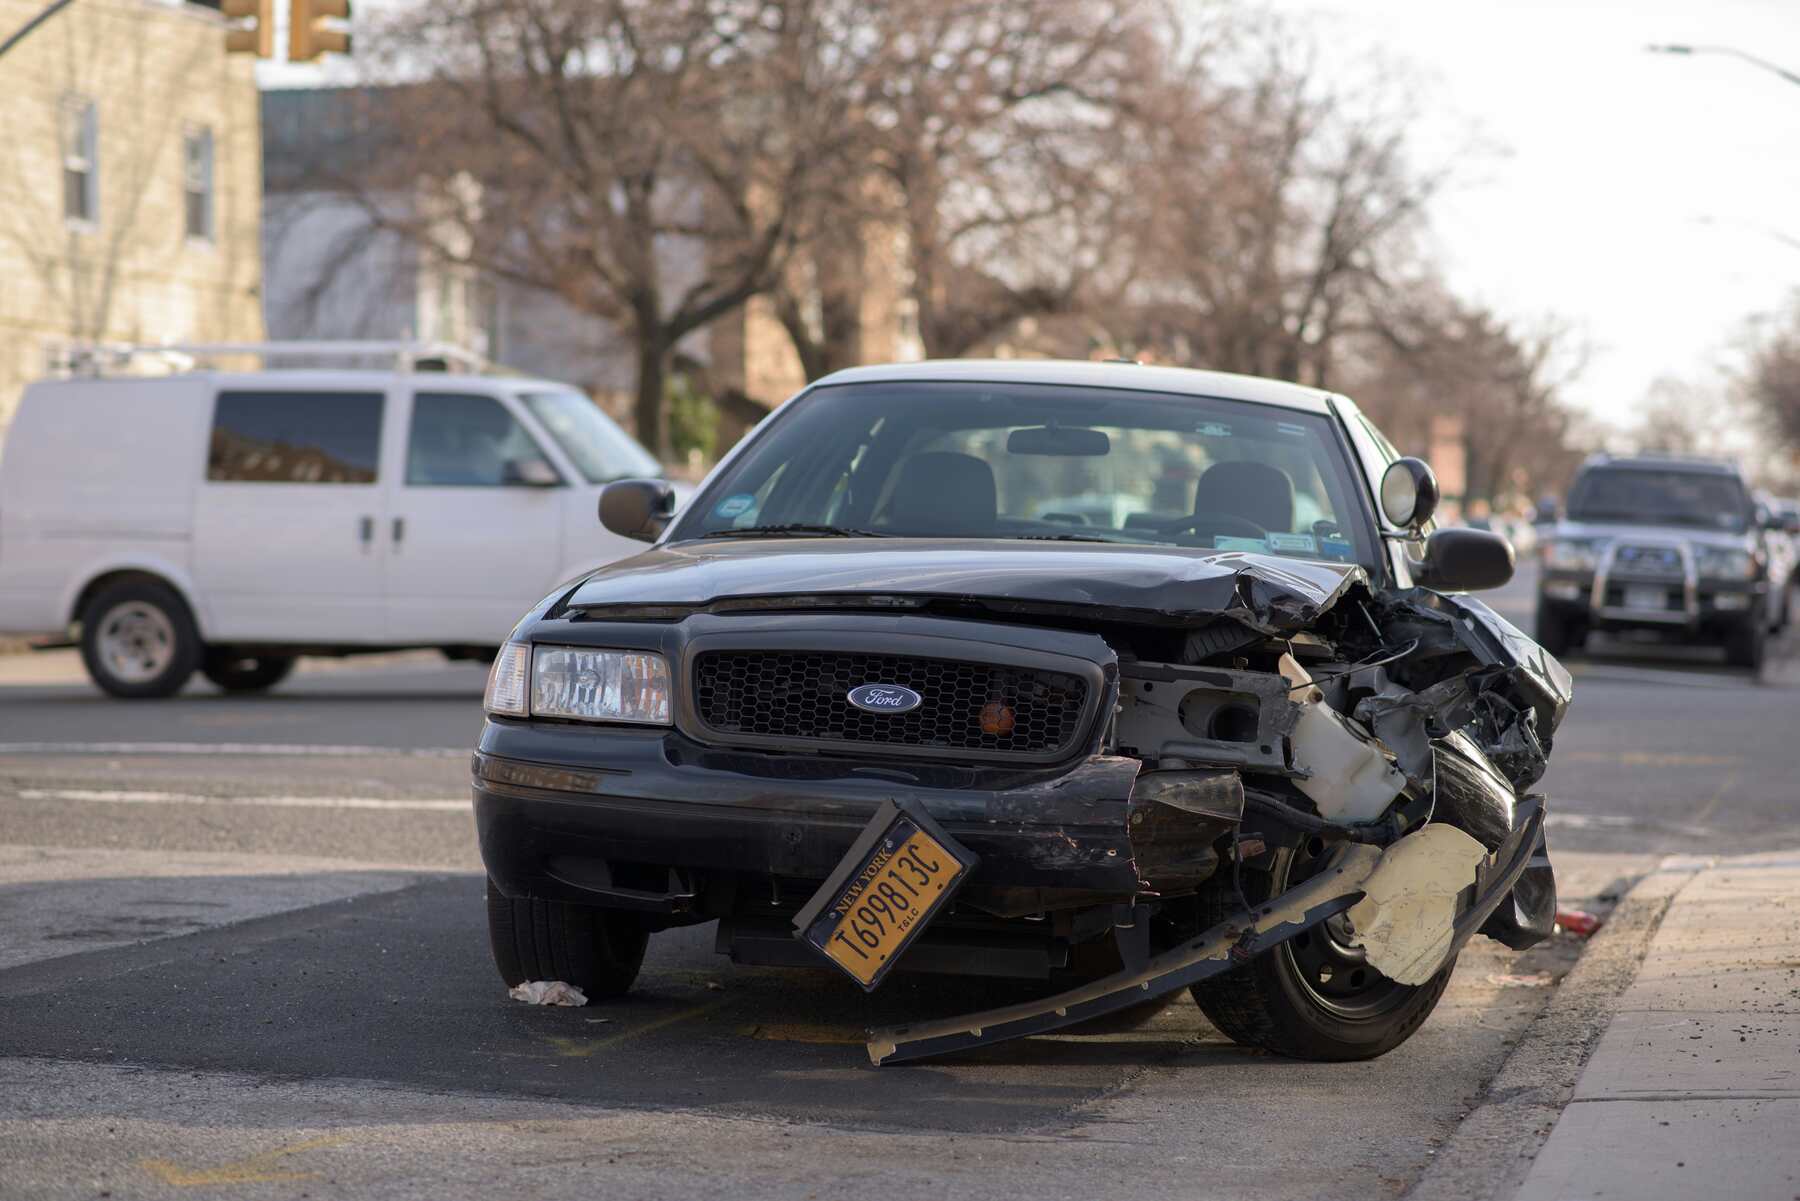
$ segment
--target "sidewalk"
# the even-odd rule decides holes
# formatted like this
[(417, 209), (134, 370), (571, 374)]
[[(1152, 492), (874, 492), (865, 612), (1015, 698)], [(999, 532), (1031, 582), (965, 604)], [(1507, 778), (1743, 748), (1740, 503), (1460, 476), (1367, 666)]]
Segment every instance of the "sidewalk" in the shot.
[(1518, 1201), (1571, 1201), (1578, 1199), (1800, 1198), (1800, 936), (1800, 851), (1717, 860), (1671, 859), (1638, 886), (1674, 894), (1635, 978), (1618, 999), (1610, 1021), (1516, 1197)]

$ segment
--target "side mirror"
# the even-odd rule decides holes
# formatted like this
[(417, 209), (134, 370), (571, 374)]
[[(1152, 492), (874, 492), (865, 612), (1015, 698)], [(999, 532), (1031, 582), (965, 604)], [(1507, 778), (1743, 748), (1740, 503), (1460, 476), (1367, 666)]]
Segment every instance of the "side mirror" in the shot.
[(1391, 524), (1401, 529), (1416, 530), (1430, 520), (1437, 506), (1440, 495), (1435, 475), (1427, 464), (1418, 458), (1406, 457), (1393, 462), (1383, 474), (1380, 489), (1380, 500), (1383, 514)]
[(502, 470), (502, 484), (510, 486), (520, 486), (538, 488), (556, 487), (563, 482), (554, 467), (544, 459), (528, 458), (505, 461)]
[(661, 536), (674, 511), (675, 491), (667, 481), (651, 479), (632, 479), (609, 483), (602, 488), (598, 501), (598, 516), (601, 525), (610, 532), (624, 537), (651, 543)]
[(1451, 528), (1435, 531), (1427, 541), (1424, 559), (1415, 565), (1415, 577), (1420, 585), (1440, 591), (1475, 591), (1503, 586), (1513, 578), (1515, 567), (1515, 555), (1511, 544), (1503, 537), (1492, 532), (1465, 528)]

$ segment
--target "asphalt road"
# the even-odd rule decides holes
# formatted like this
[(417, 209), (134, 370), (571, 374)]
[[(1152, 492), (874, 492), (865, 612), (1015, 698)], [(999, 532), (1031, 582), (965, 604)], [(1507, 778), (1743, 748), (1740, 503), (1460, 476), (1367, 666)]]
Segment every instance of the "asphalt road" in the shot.
[[(1568, 939), (1520, 956), (1479, 938), (1465, 953), (1439, 1012), (1403, 1050), (1366, 1065), (1307, 1065), (1245, 1052), (1224, 1041), (1184, 998), (1136, 1027), (1070, 1032), (915, 1068), (870, 1070), (859, 1042), (867, 1025), (965, 1011), (1017, 994), (971, 981), (900, 977), (870, 998), (825, 974), (735, 967), (712, 952), (710, 928), (657, 936), (638, 989), (622, 1002), (545, 1010), (509, 1002), (487, 958), (466, 783), (483, 670), (416, 655), (308, 669), (267, 697), (223, 698), (200, 684), (171, 702), (126, 705), (99, 697), (56, 655), (0, 661), (0, 1148), (0, 1196), (248, 1196), (834, 1196), (878, 1184), (887, 1196), (1397, 1196), (1420, 1174), (1578, 952)], [(1547, 779), (1565, 893), (1596, 905), (1659, 854), (1800, 845), (1800, 825), (1781, 747), (1800, 723), (1792, 647), (1759, 682), (1701, 652), (1638, 655), (1603, 647), (1576, 663), (1578, 694)], [(1507, 616), (1529, 626), (1529, 579), (1490, 598)]]

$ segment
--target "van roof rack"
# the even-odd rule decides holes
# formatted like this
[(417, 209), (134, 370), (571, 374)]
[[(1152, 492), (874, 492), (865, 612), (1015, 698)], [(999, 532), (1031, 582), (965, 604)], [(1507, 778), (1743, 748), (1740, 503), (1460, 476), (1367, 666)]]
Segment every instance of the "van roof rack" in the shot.
[(249, 355), (261, 359), (264, 370), (301, 369), (335, 365), (332, 360), (365, 360), (361, 367), (409, 372), (426, 371), (457, 371), (480, 374), (496, 373), (501, 369), (483, 356), (454, 344), (441, 342), (365, 340), (286, 341), (191, 343), (70, 343), (54, 349), (50, 356), (50, 370), (77, 375), (97, 375), (126, 368), (139, 359), (160, 358), (164, 364), (177, 370), (198, 370), (200, 360)]

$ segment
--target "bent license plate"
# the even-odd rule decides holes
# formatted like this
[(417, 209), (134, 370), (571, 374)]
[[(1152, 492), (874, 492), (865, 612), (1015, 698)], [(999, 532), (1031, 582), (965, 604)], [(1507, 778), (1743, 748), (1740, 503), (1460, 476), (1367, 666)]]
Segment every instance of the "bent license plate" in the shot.
[(798, 935), (867, 990), (873, 990), (910, 944), (946, 904), (976, 864), (975, 857), (949, 837), (922, 813), (886, 802), (828, 880), (794, 919)]
[(1659, 587), (1627, 587), (1624, 591), (1625, 607), (1632, 609), (1660, 611), (1667, 608), (1667, 591)]

